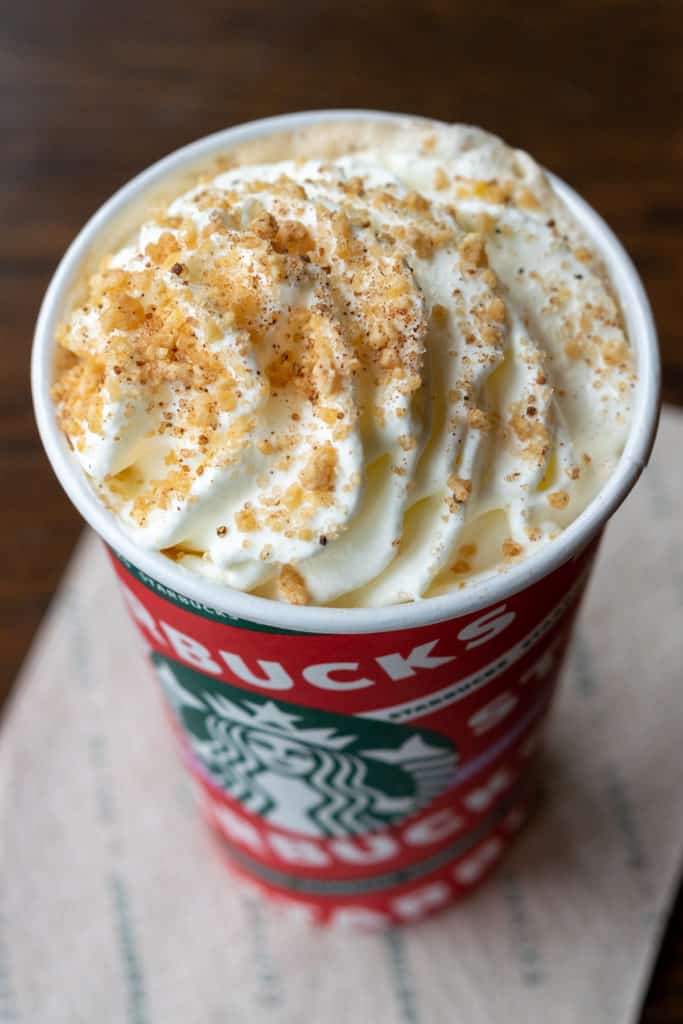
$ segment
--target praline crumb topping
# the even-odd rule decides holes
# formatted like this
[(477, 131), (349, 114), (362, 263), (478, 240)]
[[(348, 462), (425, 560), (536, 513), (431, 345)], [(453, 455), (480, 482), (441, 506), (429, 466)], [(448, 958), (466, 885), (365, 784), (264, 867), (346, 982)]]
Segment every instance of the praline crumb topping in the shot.
[[(199, 184), (142, 227), (131, 243), (105, 260), (57, 337), (64, 358), (52, 391), (60, 426), (103, 499), (137, 541), (223, 582), (292, 603), (381, 604), (427, 596), (524, 557), (578, 514), (616, 462), (628, 422), (634, 371), (619, 312), (596, 256), (575, 231), (535, 165), (517, 166), (499, 141), (467, 128), (461, 136), (420, 134), (418, 149), (354, 154), (337, 159), (238, 168)], [(475, 152), (493, 174), (470, 176)]]

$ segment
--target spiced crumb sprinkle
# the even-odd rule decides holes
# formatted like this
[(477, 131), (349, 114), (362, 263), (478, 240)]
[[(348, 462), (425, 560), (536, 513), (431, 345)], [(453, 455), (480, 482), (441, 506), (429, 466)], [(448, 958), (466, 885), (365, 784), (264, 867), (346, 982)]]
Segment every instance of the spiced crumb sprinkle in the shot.
[(304, 580), (297, 570), (290, 564), (286, 564), (282, 566), (277, 582), (278, 591), (282, 598), (291, 604), (298, 605), (306, 605), (310, 603), (310, 596)]
[(470, 426), (474, 429), (484, 432), (490, 432), (493, 428), (493, 423), (491, 415), (487, 412), (479, 408), (475, 408), (468, 411), (468, 421)]
[(522, 545), (514, 540), (513, 538), (509, 537), (504, 540), (502, 544), (502, 552), (506, 560), (509, 560), (519, 556), (523, 553), (524, 549)]
[(487, 260), (484, 241), (482, 236), (478, 233), (468, 233), (462, 240), (459, 247), (459, 250), (464, 269), (470, 273), (478, 268), (487, 266)]
[(566, 508), (569, 503), (569, 494), (563, 490), (552, 492), (548, 495), (548, 503), (554, 508), (560, 510)]
[(472, 484), (471, 480), (461, 478), (456, 474), (451, 474), (448, 479), (448, 486), (456, 503), (462, 504), (468, 501), (472, 491)]
[(451, 567), (451, 571), (455, 574), (463, 574), (471, 572), (471, 567), (470, 563), (466, 559), (458, 558), (455, 563)]

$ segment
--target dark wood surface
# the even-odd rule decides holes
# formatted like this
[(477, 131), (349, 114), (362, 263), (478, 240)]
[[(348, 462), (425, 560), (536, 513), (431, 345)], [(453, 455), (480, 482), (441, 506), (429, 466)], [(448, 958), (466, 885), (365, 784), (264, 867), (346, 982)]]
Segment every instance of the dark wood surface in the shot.
[[(62, 251), (85, 220), (113, 190), (152, 161), (192, 139), (240, 121), (288, 110), (341, 106), (374, 107), (479, 123), (525, 148), (575, 186), (605, 216), (631, 251), (644, 277), (658, 321), (665, 367), (665, 398), (683, 402), (683, 344), (679, 327), (683, 264), (683, 4), (677, 2), (600, 0), (527, 4), (491, 0), (339, 3), (265, 0), (174, 0), (103, 3), (81, 0), (0, 0), (0, 297), (3, 367), (0, 377), (0, 511), (4, 543), (0, 576), (0, 702), (6, 693), (80, 530), (79, 522), (52, 475), (36, 437), (28, 390), (28, 359), (33, 325), (42, 292)], [(646, 1024), (683, 1022), (683, 901), (678, 901), (642, 1017)]]

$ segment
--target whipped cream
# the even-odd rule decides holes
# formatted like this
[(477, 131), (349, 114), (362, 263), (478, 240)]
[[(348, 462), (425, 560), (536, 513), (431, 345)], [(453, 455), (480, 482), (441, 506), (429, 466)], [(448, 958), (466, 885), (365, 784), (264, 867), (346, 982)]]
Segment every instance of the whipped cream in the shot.
[(581, 512), (613, 470), (628, 435), (634, 371), (621, 317), (602, 266), (533, 159), (476, 128), (404, 125), (374, 147), (325, 158), (236, 166), (196, 185), (141, 227), (131, 242), (108, 258), (58, 336), (65, 356), (53, 390), (59, 421), (94, 488), (136, 542), (229, 586), (296, 603), (374, 606), (422, 598), (452, 589), (535, 553)]

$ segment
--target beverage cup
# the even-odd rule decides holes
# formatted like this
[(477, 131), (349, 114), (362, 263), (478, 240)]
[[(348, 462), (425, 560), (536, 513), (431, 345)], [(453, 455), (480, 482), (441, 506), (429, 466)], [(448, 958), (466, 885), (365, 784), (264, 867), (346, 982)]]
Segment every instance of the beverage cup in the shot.
[(370, 928), (413, 921), (444, 908), (476, 888), (495, 867), (523, 823), (533, 802), (537, 772), (534, 755), (603, 529), (634, 484), (650, 455), (658, 415), (659, 369), (656, 332), (645, 292), (632, 262), (605, 222), (570, 188), (552, 174), (549, 179), (603, 259), (623, 311), (638, 374), (629, 437), (616, 468), (594, 500), (550, 545), (495, 575), (438, 597), (381, 608), (332, 608), (289, 605), (236, 591), (188, 571), (162, 554), (138, 548), (96, 496), (57, 425), (49, 392), (54, 370), (56, 332), (89, 268), (128, 234), (150, 205), (177, 193), (200, 167), (250, 140), (330, 122), (396, 119), (399, 115), (360, 110), (300, 112), (249, 123), (211, 135), (168, 156), (125, 185), (89, 221), (66, 252), (48, 288), (36, 323), (31, 382), (39, 431), (56, 475), (77, 509), (106, 544), (127, 605), (161, 684), (182, 756), (226, 864), (245, 881), (308, 921)]

